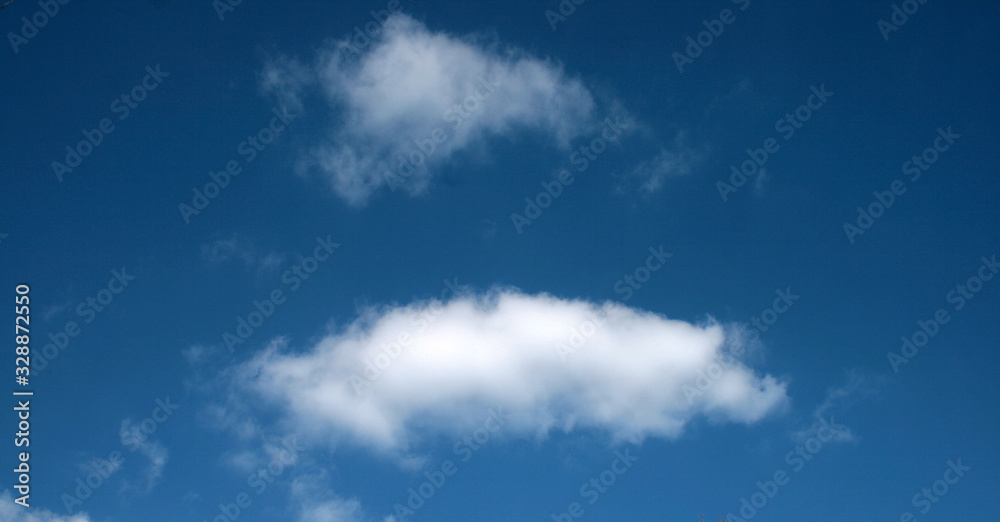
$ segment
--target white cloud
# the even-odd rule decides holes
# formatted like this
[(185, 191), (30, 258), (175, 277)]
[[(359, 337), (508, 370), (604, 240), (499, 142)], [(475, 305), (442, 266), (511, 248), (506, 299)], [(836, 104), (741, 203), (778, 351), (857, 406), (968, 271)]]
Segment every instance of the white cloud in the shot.
[(302, 512), (299, 518), (299, 522), (351, 522), (360, 520), (361, 506), (357, 500), (338, 500), (340, 499), (302, 505)]
[(216, 266), (220, 265), (232, 259), (239, 259), (249, 266), (253, 264), (255, 259), (254, 249), (250, 240), (244, 237), (238, 235), (234, 235), (228, 238), (216, 240), (201, 246), (201, 253), (204, 260), (211, 265)]
[(291, 488), (292, 495), (299, 509), (298, 522), (357, 522), (363, 520), (361, 504), (355, 499), (344, 499), (330, 493), (327, 489), (321, 487), (317, 484), (325, 479), (325, 472), (316, 474), (299, 476), (293, 482)]
[[(643, 162), (636, 166), (630, 174), (627, 181), (638, 185), (637, 190), (642, 193), (649, 194), (659, 191), (663, 186), (664, 182), (670, 178), (689, 175), (692, 169), (701, 160), (701, 155), (690, 146), (684, 133), (678, 133), (671, 148), (665, 147), (655, 156), (651, 159)], [(619, 187), (619, 192), (625, 192), (624, 187)]]
[(259, 270), (267, 272), (276, 270), (284, 263), (285, 257), (284, 255), (274, 252), (270, 252), (259, 259)]
[(77, 465), (78, 469), (82, 475), (87, 475), (96, 472), (109, 476), (121, 469), (123, 465), (124, 460), (106, 459), (97, 456), (86, 462), (82, 462)]
[(302, 111), (301, 93), (302, 89), (313, 82), (313, 74), (306, 66), (285, 56), (279, 56), (270, 59), (263, 69), (259, 74), (259, 83), (262, 93), (275, 96), (280, 104), (293, 111)]
[(192, 366), (197, 366), (205, 363), (209, 357), (219, 350), (211, 346), (197, 344), (181, 350), (181, 352), (184, 359)]
[(149, 464), (144, 474), (145, 484), (144, 490), (148, 493), (153, 489), (160, 479), (169, 457), (169, 452), (161, 443), (145, 439), (138, 424), (134, 423), (131, 419), (124, 419), (121, 424), (120, 435), (122, 444), (127, 447), (133, 448), (148, 458)]
[(92, 522), (92, 520), (87, 514), (63, 515), (59, 515), (47, 510), (36, 507), (25, 508), (14, 503), (14, 498), (7, 489), (0, 494), (0, 521), (5, 522)]
[(282, 468), (292, 467), (298, 464), (301, 456), (299, 452), (301, 448), (296, 447), (297, 443), (293, 437), (280, 440), (264, 437), (265, 440), (255, 440), (251, 443), (247, 441), (236, 441), (231, 450), (221, 456), (222, 462), (242, 473), (263, 469), (280, 464)]
[[(719, 420), (753, 423), (787, 403), (786, 385), (771, 376), (760, 377), (742, 363), (728, 366), (709, 389), (689, 403), (682, 391), (722, 350), (741, 340), (726, 336), (725, 329), (717, 324), (695, 325), (609, 302), (598, 304), (502, 289), (479, 295), (465, 295), (444, 303), (430, 301), (367, 310), (346, 328), (295, 354), (281, 338), (250, 360), (228, 370), (226, 382), (246, 404), (279, 406), (287, 426), (305, 437), (334, 443), (343, 440), (393, 454), (405, 454), (423, 435), (454, 434), (476, 427), (487, 408), (503, 408), (512, 415), (503, 431), (520, 436), (544, 436), (552, 430), (599, 429), (618, 439), (679, 436), (687, 422), (700, 415)], [(574, 353), (560, 355), (557, 345), (569, 346), (573, 332), (603, 314), (608, 316)], [(397, 359), (391, 362), (385, 348), (399, 341), (401, 332), (409, 336)], [(353, 383), (361, 382), (368, 361), (385, 369), (369, 368), (370, 385), (359, 395)]]
[(766, 185), (771, 180), (767, 173), (767, 169), (762, 167), (757, 174), (756, 179), (754, 183), (754, 195), (759, 198), (763, 196), (765, 191)]
[(74, 303), (68, 300), (62, 304), (53, 306), (47, 308), (43, 314), (43, 317), (46, 322), (50, 321), (52, 318), (60, 314), (67, 309)]
[(284, 256), (276, 252), (270, 252), (266, 254), (259, 254), (250, 239), (239, 234), (234, 234), (226, 239), (218, 239), (201, 245), (201, 256), (209, 266), (218, 267), (235, 259), (243, 262), (248, 270), (254, 268), (260, 273), (277, 269), (284, 261)]
[(224, 428), (244, 442), (249, 441), (262, 435), (261, 429), (258, 423), (250, 414), (248, 410), (249, 406), (238, 401), (230, 400), (223, 404), (211, 404), (205, 407), (201, 413), (202, 423), (207, 426)]
[(270, 252), (266, 254), (259, 254), (252, 240), (240, 234), (234, 234), (225, 239), (218, 239), (201, 245), (201, 256), (208, 265), (217, 268), (233, 260), (241, 261), (248, 270), (255, 268), (258, 274), (275, 270), (284, 262), (284, 255), (274, 252)]
[(404, 14), (394, 13), (386, 22), (380, 36), (357, 58), (345, 54), (345, 41), (331, 43), (320, 50), (314, 63), (308, 66), (284, 57), (268, 62), (262, 74), (262, 88), (283, 103), (302, 108), (308, 85), (317, 84), (330, 111), (331, 127), (327, 140), (315, 145), (299, 165), (301, 170), (318, 172), (327, 177), (336, 193), (355, 206), (364, 205), (372, 194), (387, 184), (385, 172), (401, 175), (401, 165), (419, 163), (417, 140), (427, 143), (437, 128), (444, 135), (401, 186), (411, 193), (423, 193), (437, 169), (460, 151), (479, 150), (493, 137), (512, 137), (515, 131), (530, 130), (546, 134), (560, 147), (567, 147), (572, 139), (592, 128), (595, 103), (589, 90), (577, 79), (569, 77), (559, 64), (532, 56), (523, 51), (470, 37), (458, 37), (428, 30), (425, 25)]
[(847, 372), (844, 385), (828, 387), (823, 401), (813, 412), (814, 422), (808, 427), (795, 431), (792, 435), (793, 439), (803, 442), (811, 437), (815, 436), (825, 421), (829, 424), (833, 425), (834, 441), (841, 442), (852, 442), (857, 440), (856, 435), (846, 426), (834, 423), (834, 413), (845, 413), (863, 399), (879, 395), (878, 391), (881, 386), (881, 380), (870, 377), (856, 370)]

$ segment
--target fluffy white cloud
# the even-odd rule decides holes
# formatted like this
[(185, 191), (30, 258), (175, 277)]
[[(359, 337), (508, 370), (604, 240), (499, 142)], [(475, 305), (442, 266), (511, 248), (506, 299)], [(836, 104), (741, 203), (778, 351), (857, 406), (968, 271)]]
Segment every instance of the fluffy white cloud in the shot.
[(300, 352), (291, 352), (282, 339), (227, 372), (227, 381), (245, 402), (279, 406), (287, 424), (304, 436), (333, 442), (343, 440), (391, 453), (404, 454), (422, 435), (455, 434), (477, 427), (489, 408), (502, 408), (511, 414), (503, 429), (511, 435), (543, 436), (552, 430), (599, 429), (618, 439), (678, 436), (687, 422), (700, 415), (719, 420), (752, 423), (781, 407), (787, 400), (785, 384), (770, 376), (760, 377), (740, 362), (726, 365), (710, 387), (690, 401), (682, 390), (726, 350), (743, 340), (725, 335), (727, 330), (715, 323), (696, 325), (608, 302), (601, 304), (501, 289), (482, 295), (467, 294), (446, 302), (430, 301), (367, 310), (350, 325)]
[(14, 503), (14, 499), (9, 491), (4, 490), (0, 495), (0, 521), (5, 522), (91, 522), (92, 519), (86, 514), (64, 515), (59, 515), (47, 510), (36, 507), (25, 508)]
[(572, 139), (592, 128), (595, 103), (589, 91), (579, 80), (566, 75), (559, 64), (531, 56), (522, 51), (473, 38), (434, 32), (405, 14), (396, 13), (388, 18), (379, 37), (358, 56), (347, 52), (347, 40), (328, 44), (310, 66), (284, 56), (270, 61), (261, 74), (261, 88), (284, 104), (310, 111), (307, 88), (314, 85), (321, 90), (334, 122), (326, 140), (316, 145), (300, 164), (302, 170), (317, 171), (328, 177), (334, 190), (352, 205), (363, 205), (375, 191), (387, 184), (400, 185), (412, 193), (424, 192), (436, 168), (451, 160), (458, 151), (481, 149), (490, 137), (509, 136), (516, 130), (532, 130), (547, 134), (558, 146), (567, 147)]

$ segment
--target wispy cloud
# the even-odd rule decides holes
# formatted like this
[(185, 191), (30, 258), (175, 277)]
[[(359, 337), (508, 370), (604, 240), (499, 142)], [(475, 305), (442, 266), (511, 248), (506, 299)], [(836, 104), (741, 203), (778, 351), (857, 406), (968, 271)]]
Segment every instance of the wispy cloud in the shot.
[(753, 192), (755, 197), (759, 198), (763, 196), (765, 191), (766, 185), (770, 182), (770, 178), (767, 173), (767, 168), (761, 167), (757, 175), (756, 179), (754, 183), (754, 190)]
[(270, 57), (265, 67), (258, 74), (261, 94), (274, 96), (279, 104), (295, 112), (300, 112), (303, 108), (301, 95), (304, 88), (314, 83), (315, 79), (314, 71), (305, 65), (286, 56), (280, 56)]
[(203, 364), (214, 354), (220, 350), (211, 346), (196, 344), (182, 350), (181, 353), (185, 360), (192, 366), (199, 366)]
[[(822, 426), (824, 420), (832, 424), (835, 416), (844, 414), (860, 401), (877, 395), (880, 385), (879, 381), (856, 370), (852, 370), (847, 373), (844, 384), (827, 388), (824, 399), (813, 412), (814, 422), (808, 427), (795, 431), (792, 435), (795, 440), (802, 442), (814, 436)], [(833, 440), (841, 442), (849, 442), (856, 441), (856, 436), (848, 427), (840, 425), (835, 427)]]
[(657, 192), (663, 188), (665, 182), (671, 178), (690, 175), (694, 167), (701, 161), (702, 155), (689, 144), (686, 133), (678, 132), (671, 146), (661, 148), (660, 152), (650, 159), (639, 164), (630, 173), (626, 175), (616, 190), (620, 193), (626, 193), (634, 190), (644, 194), (651, 194)]
[(325, 480), (325, 472), (303, 475), (296, 477), (291, 486), (291, 494), (299, 508), (297, 522), (359, 522), (364, 519), (360, 502), (355, 499), (345, 499), (335, 495), (326, 488), (320, 486)]
[(168, 450), (161, 443), (140, 437), (136, 434), (141, 433), (140, 426), (136, 424), (130, 419), (124, 419), (121, 424), (120, 435), (122, 444), (126, 446), (134, 446), (136, 450), (148, 459), (149, 463), (144, 473), (144, 485), (141, 489), (148, 493), (154, 488), (161, 478), (169, 456)]
[(274, 252), (269, 252), (265, 254), (258, 253), (253, 241), (240, 234), (234, 234), (226, 238), (218, 239), (201, 245), (201, 258), (210, 266), (217, 268), (233, 261), (241, 262), (247, 270), (254, 270), (258, 272), (264, 272), (276, 270), (284, 261), (284, 255)]
[(43, 314), (43, 317), (46, 322), (50, 321), (52, 318), (60, 314), (67, 309), (73, 304), (69, 299), (62, 304), (50, 306), (46, 308)]

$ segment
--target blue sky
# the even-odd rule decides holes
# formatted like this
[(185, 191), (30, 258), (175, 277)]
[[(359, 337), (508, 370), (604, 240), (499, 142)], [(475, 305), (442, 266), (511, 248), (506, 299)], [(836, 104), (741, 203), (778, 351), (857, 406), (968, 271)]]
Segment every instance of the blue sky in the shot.
[[(119, 5), (15, 1), (0, 11), (8, 48), (2, 51), (6, 121), (0, 249), (4, 287), (13, 300), (19, 283), (30, 286), (30, 386), (16, 385), (14, 349), (0, 363), (12, 391), (30, 390), (30, 497), (13, 489), (19, 473), (8, 473), (0, 500), (1, 522), (129, 521), (690, 520), (987, 520), (999, 510), (997, 309), (1000, 304), (997, 173), (999, 8), (995, 2), (714, 2), (431, 4), (402, 0), (350, 4), (150, 1)], [(9, 397), (1, 466), (19, 466), (17, 398)]]

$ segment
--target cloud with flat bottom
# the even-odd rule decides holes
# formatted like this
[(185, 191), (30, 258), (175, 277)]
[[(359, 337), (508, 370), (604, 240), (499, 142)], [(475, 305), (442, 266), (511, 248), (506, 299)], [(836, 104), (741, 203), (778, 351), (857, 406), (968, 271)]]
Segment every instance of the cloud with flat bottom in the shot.
[(446, 302), (432, 300), (365, 310), (354, 322), (300, 351), (291, 351), (286, 340), (278, 338), (251, 359), (228, 370), (226, 378), (232, 392), (246, 402), (280, 407), (286, 426), (312, 440), (345, 441), (389, 454), (406, 454), (423, 436), (454, 435), (477, 426), (490, 408), (500, 408), (510, 417), (503, 429), (513, 436), (543, 437), (551, 431), (599, 430), (618, 440), (679, 437), (687, 423), (699, 416), (721, 421), (754, 423), (787, 404), (786, 384), (769, 375), (760, 376), (739, 361), (727, 365), (709, 388), (690, 401), (682, 389), (726, 350), (744, 341), (713, 321), (699, 326), (611, 302), (599, 303), (523, 293), (513, 289), (495, 289), (484, 294), (467, 293)]

